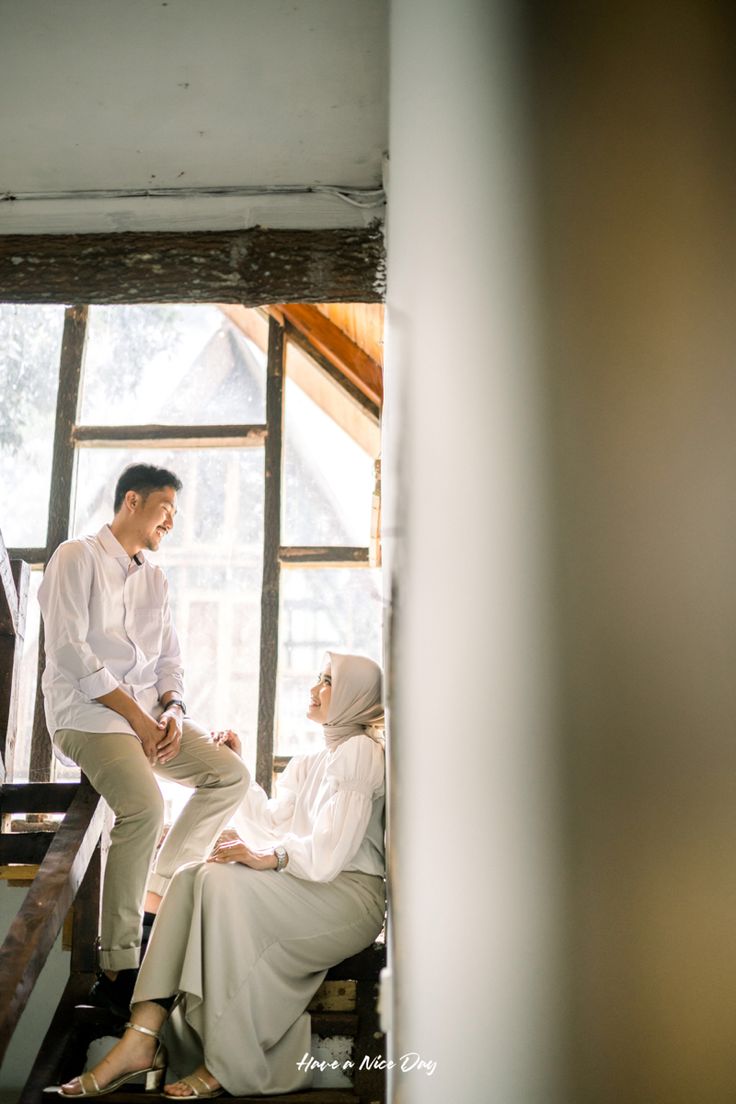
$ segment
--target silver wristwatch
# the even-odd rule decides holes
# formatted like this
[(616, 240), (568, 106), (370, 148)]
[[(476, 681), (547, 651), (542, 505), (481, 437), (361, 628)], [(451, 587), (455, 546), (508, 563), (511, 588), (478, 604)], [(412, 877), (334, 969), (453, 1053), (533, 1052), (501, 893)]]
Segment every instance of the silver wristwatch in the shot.
[(286, 867), (288, 860), (288, 855), (284, 847), (279, 845), (280, 846), (275, 847), (273, 852), (277, 861), (277, 865), (275, 869), (277, 873), (282, 871)]

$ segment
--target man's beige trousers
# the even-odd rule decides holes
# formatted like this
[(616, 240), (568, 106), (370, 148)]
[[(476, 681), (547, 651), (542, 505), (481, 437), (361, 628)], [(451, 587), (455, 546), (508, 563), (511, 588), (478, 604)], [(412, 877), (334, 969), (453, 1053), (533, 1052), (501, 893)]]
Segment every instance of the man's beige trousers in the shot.
[[(115, 970), (138, 967), (144, 898), (147, 889), (163, 895), (173, 874), (182, 864), (203, 860), (249, 787), (250, 775), (242, 760), (228, 748), (214, 745), (193, 721), (184, 720), (181, 750), (169, 764), (150, 766), (139, 740), (129, 733), (92, 733), (69, 729), (57, 730), (53, 743), (79, 767), (110, 806), (115, 817), (105, 869), (102, 898), (100, 966), (104, 969)], [(163, 828), (164, 802), (153, 773), (195, 789), (193, 795), (167, 834), (151, 874), (152, 860)]]

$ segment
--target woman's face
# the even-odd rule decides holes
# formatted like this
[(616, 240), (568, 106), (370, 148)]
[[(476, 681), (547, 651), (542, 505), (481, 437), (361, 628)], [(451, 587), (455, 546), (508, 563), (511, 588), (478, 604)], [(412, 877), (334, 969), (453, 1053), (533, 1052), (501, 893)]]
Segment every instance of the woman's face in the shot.
[(330, 665), (326, 664), (316, 683), (310, 690), (310, 702), (307, 712), (307, 719), (322, 724), (327, 722), (331, 697), (331, 670)]

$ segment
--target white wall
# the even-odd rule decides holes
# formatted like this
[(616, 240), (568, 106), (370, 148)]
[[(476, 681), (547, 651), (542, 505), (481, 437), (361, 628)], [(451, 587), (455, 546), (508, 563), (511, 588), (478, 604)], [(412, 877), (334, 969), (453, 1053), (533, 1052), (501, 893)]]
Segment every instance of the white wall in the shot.
[(535, 358), (533, 267), (528, 263), (525, 142), (519, 61), (506, 5), (485, 0), (394, 0), (391, 22), (391, 85), (385, 431), (386, 547), (395, 603), (391, 685), (391, 835), (393, 1022), (390, 1040), (392, 1060), (412, 1052), (437, 1063), (435, 1073), (392, 1071), (392, 1101), (403, 1103), (553, 1104), (557, 1097), (557, 898), (560, 882), (555, 808), (554, 741), (548, 686), (547, 595), (541, 391)]
[[(381, 157), (386, 149), (387, 71), (387, 14), (384, 0), (99, 0), (0, 0), (0, 193), (88, 192), (92, 190), (333, 185), (363, 189), (381, 187)], [(81, 230), (269, 225), (354, 225), (381, 211), (364, 211), (324, 196), (267, 200), (208, 198), (28, 201), (0, 202), (0, 233)]]

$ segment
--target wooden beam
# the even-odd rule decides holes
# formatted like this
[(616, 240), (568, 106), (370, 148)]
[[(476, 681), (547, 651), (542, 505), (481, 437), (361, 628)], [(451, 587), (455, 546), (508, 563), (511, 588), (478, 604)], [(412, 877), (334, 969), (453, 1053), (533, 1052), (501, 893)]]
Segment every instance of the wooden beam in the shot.
[(31, 885), (0, 949), (0, 1063), (3, 1058), (13, 1033), (82, 881), (102, 830), (105, 804), (87, 781), (83, 780), (63, 822), (55, 834), (35, 880)]
[(27, 562), (31, 567), (45, 564), (46, 556), (46, 551), (45, 547), (11, 547), (7, 550), (11, 560), (21, 560)]
[(0, 833), (0, 864), (5, 865), (15, 863), (23, 865), (30, 864), (40, 864), (46, 855), (55, 836), (55, 832), (39, 831), (26, 832)]
[(40, 864), (2, 864), (0, 867), (0, 879), (7, 880), (10, 885), (17, 885), (21, 883), (25, 884), (33, 881), (38, 871)]
[(273, 755), (273, 771), (274, 775), (281, 774), (286, 768), (292, 757), (291, 755)]
[[(284, 325), (285, 333), (291, 344), (303, 354), (335, 385), (366, 415), (378, 426), (380, 418), (380, 407), (368, 397), (325, 356), (311, 344), (308, 337), (290, 322), (286, 321)], [(303, 373), (299, 372), (299, 377), (295, 376), (297, 382), (309, 394), (310, 388), (304, 385)]]
[(263, 445), (267, 432), (267, 425), (232, 425), (175, 426), (171, 425), (105, 426), (76, 426), (72, 432), (72, 441), (80, 447), (144, 447), (149, 448), (200, 447), (246, 447)]
[(93, 973), (97, 966), (97, 940), (100, 929), (101, 887), (101, 846), (98, 842), (91, 856), (87, 869), (72, 907), (72, 942), (70, 968), (72, 972)]
[[(287, 375), (300, 388), (371, 456), (376, 456), (380, 450), (379, 413), (378, 407), (367, 399), (349, 380), (313, 347), (303, 335), (293, 327), (287, 327)], [(268, 315), (282, 322), (282, 316), (276, 308), (258, 309), (219, 304), (219, 308), (232, 323), (262, 351), (267, 351)]]
[(364, 566), (369, 567), (369, 549), (365, 547), (349, 547), (337, 546), (315, 547), (282, 546), (279, 551), (280, 563), (285, 567), (318, 567), (331, 568)]
[[(68, 538), (71, 519), (71, 504), (75, 457), (72, 435), (76, 421), (86, 336), (88, 306), (71, 306), (66, 309), (60, 357), (58, 395), (57, 400), (47, 532), (46, 555), (48, 561), (60, 543)], [(29, 773), (31, 781), (44, 781), (50, 779), (52, 750), (45, 720), (41, 682), (45, 664), (44, 626), (41, 620), (39, 634), (38, 669)]]
[(265, 446), (264, 469), (264, 545), (261, 602), (259, 697), (256, 761), (256, 780), (270, 795), (272, 783), (274, 734), (279, 644), (279, 611), (282, 454), (284, 407), (283, 399), (285, 346), (283, 329), (274, 318), (270, 318), (267, 373), (267, 422), (269, 431)]
[(335, 324), (315, 307), (302, 303), (278, 303), (276, 308), (283, 316), (284, 322), (306, 338), (311, 346), (326, 359), (369, 400), (380, 409), (383, 399), (383, 375), (381, 365), (374, 360)]
[(316, 308), (332, 321), (372, 358), (377, 363), (383, 366), (384, 350), (385, 308), (383, 304), (347, 303), (341, 304), (319, 303)]
[(239, 305), (227, 304), (218, 304), (219, 308), (230, 321), (263, 352), (267, 354), (268, 342), (268, 318), (264, 311)]
[(248, 306), (287, 301), (381, 302), (385, 287), (385, 254), (382, 228), (377, 223), (367, 228), (306, 230), (271, 230), (258, 227), (242, 231), (179, 233), (125, 233), (70, 235), (0, 235), (0, 300), (21, 303), (84, 302), (88, 303), (203, 302), (239, 303)]
[(28, 783), (6, 784), (0, 790), (0, 815), (15, 813), (59, 813), (66, 812), (78, 789), (78, 782), (66, 783)]

